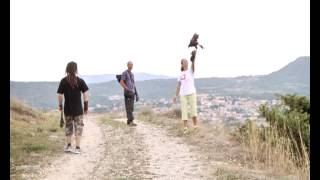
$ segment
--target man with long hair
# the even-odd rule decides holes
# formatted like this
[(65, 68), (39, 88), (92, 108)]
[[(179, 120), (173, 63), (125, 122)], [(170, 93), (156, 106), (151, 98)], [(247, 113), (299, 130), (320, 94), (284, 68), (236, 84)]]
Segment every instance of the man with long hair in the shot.
[[(83, 123), (83, 113), (87, 115), (88, 109), (88, 91), (89, 89), (86, 84), (84, 80), (78, 77), (77, 64), (74, 62), (68, 62), (66, 69), (66, 76), (61, 80), (57, 91), (58, 95), (58, 99), (59, 111), (64, 111), (65, 119), (66, 122), (65, 127), (65, 132), (67, 144), (64, 149), (65, 152), (74, 152), (78, 154), (80, 153), (80, 142), (82, 134), (84, 124)], [(74, 151), (71, 145), (71, 138), (74, 132), (75, 136), (75, 141), (76, 147)], [(84, 105), (84, 109), (82, 108), (81, 95), (81, 91), (83, 95)], [(63, 98), (65, 99), (64, 104), (64, 108), (62, 108)]]

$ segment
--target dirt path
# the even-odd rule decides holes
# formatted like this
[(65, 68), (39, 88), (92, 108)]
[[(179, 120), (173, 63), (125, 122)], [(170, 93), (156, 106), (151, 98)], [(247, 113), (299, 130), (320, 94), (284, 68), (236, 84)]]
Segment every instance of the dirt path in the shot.
[(41, 179), (55, 180), (59, 179), (142, 179), (211, 179), (216, 175), (212, 175), (212, 171), (219, 167), (230, 166), (221, 162), (210, 160), (204, 161), (198, 151), (194, 151), (195, 147), (183, 141), (183, 138), (169, 136), (164, 128), (136, 120), (138, 126), (134, 127), (130, 127), (126, 125), (126, 120), (122, 118), (118, 119), (107, 119), (100, 123), (101, 115), (89, 115), (87, 120), (84, 121), (85, 125), (82, 142), (82, 154), (64, 154), (60, 157), (51, 163), (51, 166), (43, 170), (42, 174), (46, 174)]
[[(167, 136), (164, 130), (154, 126), (143, 123), (138, 121), (138, 126), (133, 128), (143, 137), (142, 141), (146, 146), (146, 152), (145, 156), (148, 157), (149, 164), (148, 171), (153, 175), (151, 179), (204, 179), (205, 176), (202, 171), (203, 167), (202, 163), (198, 161), (195, 157), (196, 155), (191, 152), (189, 146), (180, 141), (182, 139)], [(116, 120), (125, 123), (126, 119), (114, 119)]]
[(45, 169), (43, 173), (48, 175), (43, 179), (50, 180), (55, 180), (60, 179), (58, 180), (83, 179), (87, 179), (87, 178), (93, 170), (95, 166), (97, 161), (98, 161), (103, 157), (104, 151), (104, 141), (103, 134), (96, 122), (98, 117), (99, 116), (93, 115), (89, 115), (84, 118), (84, 122), (85, 126), (83, 132), (83, 136), (81, 144), (81, 148), (82, 154), (74, 154), (66, 153), (60, 158), (54, 161), (49, 168)]
[(42, 171), (46, 175), (43, 179), (49, 180), (66, 179), (112, 179), (116, 178), (149, 179), (204, 179), (205, 175), (201, 172), (202, 164), (196, 159), (194, 154), (190, 150), (189, 146), (181, 142), (180, 138), (168, 137), (163, 129), (140, 122), (137, 127), (128, 127), (125, 123), (125, 119), (114, 119), (114, 122), (120, 123), (116, 126), (99, 127), (97, 123), (99, 116), (91, 115), (84, 121), (85, 125), (83, 133), (83, 138), (81, 144), (82, 151), (81, 155), (65, 153), (58, 159), (52, 162), (50, 166)]

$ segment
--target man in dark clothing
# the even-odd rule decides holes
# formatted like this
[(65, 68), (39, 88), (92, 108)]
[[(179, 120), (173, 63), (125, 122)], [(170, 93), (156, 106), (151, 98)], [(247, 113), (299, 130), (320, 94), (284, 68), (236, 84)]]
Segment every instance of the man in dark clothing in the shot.
[(134, 118), (133, 114), (134, 106), (134, 100), (138, 101), (139, 100), (139, 96), (135, 85), (134, 76), (132, 72), (131, 71), (133, 67), (133, 64), (130, 60), (127, 64), (128, 69), (123, 72), (121, 78), (120, 83), (124, 90), (125, 105), (127, 117), (127, 124), (130, 126), (136, 126), (135, 122), (134, 124), (133, 122)]
[[(58, 95), (59, 110), (62, 111), (63, 96), (65, 100), (64, 105), (64, 113), (66, 122), (65, 129), (66, 138), (67, 144), (65, 148), (65, 152), (72, 152), (71, 142), (71, 138), (75, 130), (75, 141), (76, 146), (75, 153), (80, 153), (80, 141), (82, 134), (84, 124), (83, 123), (83, 113), (87, 114), (88, 110), (88, 91), (89, 89), (86, 84), (85, 81), (77, 76), (77, 64), (74, 62), (69, 62), (66, 68), (66, 74), (68, 75), (61, 80), (57, 91)], [(84, 105), (84, 109), (82, 108), (81, 95), (81, 91), (83, 95)]]

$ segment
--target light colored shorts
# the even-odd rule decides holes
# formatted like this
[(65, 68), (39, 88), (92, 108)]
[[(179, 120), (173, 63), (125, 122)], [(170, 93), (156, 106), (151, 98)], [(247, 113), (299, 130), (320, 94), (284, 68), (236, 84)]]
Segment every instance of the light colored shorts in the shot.
[(193, 94), (182, 96), (180, 96), (181, 108), (181, 116), (182, 120), (188, 120), (188, 107), (190, 104), (191, 110), (191, 117), (197, 117), (197, 104), (196, 93), (193, 93)]

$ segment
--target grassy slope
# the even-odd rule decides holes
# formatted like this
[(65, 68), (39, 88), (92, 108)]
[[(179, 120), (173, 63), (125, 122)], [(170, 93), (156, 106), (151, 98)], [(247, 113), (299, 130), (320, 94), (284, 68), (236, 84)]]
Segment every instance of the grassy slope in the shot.
[(49, 112), (45, 113), (32, 108), (15, 100), (11, 100), (10, 103), (10, 174), (11, 178), (16, 179), (20, 179), (23, 173), (30, 173), (33, 171), (37, 171), (38, 167), (42, 166), (46, 163), (49, 158), (61, 152), (64, 142), (64, 135), (63, 130), (59, 128), (59, 113), (55, 112)]

